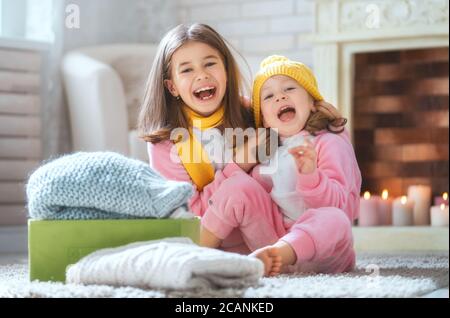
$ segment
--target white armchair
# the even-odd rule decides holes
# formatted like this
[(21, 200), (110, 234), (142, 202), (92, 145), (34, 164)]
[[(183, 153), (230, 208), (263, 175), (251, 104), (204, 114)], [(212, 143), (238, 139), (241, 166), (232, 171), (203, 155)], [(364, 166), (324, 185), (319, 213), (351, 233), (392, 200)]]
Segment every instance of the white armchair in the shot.
[(158, 45), (130, 44), (118, 44), (116, 45), (105, 45), (79, 49), (67, 53), (63, 60), (62, 69), (68, 103), (74, 151), (115, 151), (130, 157), (147, 161), (146, 144), (139, 138), (136, 130), (137, 124), (137, 117), (144, 93), (145, 85)]

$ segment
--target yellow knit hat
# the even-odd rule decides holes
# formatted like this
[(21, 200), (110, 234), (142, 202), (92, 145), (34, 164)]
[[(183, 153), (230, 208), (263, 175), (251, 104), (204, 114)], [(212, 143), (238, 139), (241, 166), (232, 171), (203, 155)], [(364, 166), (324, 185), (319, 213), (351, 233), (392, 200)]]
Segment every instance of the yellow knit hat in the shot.
[(261, 89), (266, 80), (275, 75), (283, 75), (291, 77), (299, 83), (315, 100), (319, 101), (324, 100), (318, 89), (317, 81), (311, 70), (305, 65), (303, 63), (292, 61), (283, 56), (276, 55), (272, 55), (263, 60), (260, 66), (260, 69), (256, 75), (253, 85), (253, 110), (256, 126), (258, 127), (262, 126), (261, 121), (260, 106), (261, 108), (260, 95)]

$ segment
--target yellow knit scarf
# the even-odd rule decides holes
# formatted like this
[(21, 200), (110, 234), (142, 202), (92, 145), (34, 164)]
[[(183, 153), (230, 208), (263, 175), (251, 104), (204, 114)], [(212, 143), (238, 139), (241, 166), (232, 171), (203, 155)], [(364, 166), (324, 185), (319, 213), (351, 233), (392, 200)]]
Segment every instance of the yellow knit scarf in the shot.
[(200, 191), (208, 184), (213, 181), (215, 174), (214, 168), (200, 141), (198, 141), (193, 132), (192, 127), (204, 130), (216, 127), (223, 123), (224, 110), (222, 106), (214, 113), (208, 117), (204, 117), (195, 112), (187, 106), (183, 106), (183, 110), (189, 121), (189, 138), (185, 138), (181, 141), (176, 143), (177, 150), (183, 165), (191, 178), (197, 187), (198, 191)]

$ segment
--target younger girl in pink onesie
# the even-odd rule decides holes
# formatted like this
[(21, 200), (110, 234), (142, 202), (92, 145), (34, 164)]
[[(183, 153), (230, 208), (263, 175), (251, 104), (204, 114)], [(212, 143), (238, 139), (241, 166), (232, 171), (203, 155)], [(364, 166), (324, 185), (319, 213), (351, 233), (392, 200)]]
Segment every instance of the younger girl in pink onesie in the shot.
[[(203, 218), (202, 224), (219, 239), (227, 237), (233, 228), (240, 228), (253, 255), (264, 262), (267, 275), (275, 275), (282, 271), (308, 271), (334, 273), (352, 270), (355, 260), (351, 228), (354, 219), (358, 218), (361, 175), (347, 131), (337, 129), (346, 123), (332, 106), (324, 102), (318, 90), (315, 77), (306, 65), (278, 56), (271, 56), (263, 61), (253, 84), (253, 106), (256, 125), (277, 129), (282, 144), (270, 162), (258, 166), (252, 171), (252, 175), (266, 191), (262, 194), (259, 188), (250, 188), (241, 193), (233, 192), (229, 199), (220, 199)], [(251, 204), (252, 200), (260, 202), (256, 205)], [(272, 197), (272, 202), (268, 202), (267, 197)]]

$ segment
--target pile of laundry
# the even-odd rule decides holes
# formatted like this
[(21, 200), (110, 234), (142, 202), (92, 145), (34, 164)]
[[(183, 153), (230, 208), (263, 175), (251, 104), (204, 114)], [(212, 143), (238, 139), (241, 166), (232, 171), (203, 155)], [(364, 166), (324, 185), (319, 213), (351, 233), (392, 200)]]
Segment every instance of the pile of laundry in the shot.
[[(187, 203), (193, 193), (193, 187), (190, 183), (167, 180), (156, 172), (146, 163), (111, 152), (78, 152), (49, 161), (37, 169), (29, 178), (26, 188), (30, 218), (41, 220), (85, 220), (100, 219), (189, 218), (194, 216), (187, 208)], [(255, 258), (198, 246), (188, 238), (165, 238), (160, 240), (133, 243), (117, 247), (97, 250), (72, 264), (66, 269), (66, 282), (71, 284), (129, 286), (144, 288), (176, 289), (241, 287), (256, 284), (263, 275), (264, 267), (261, 261)]]

